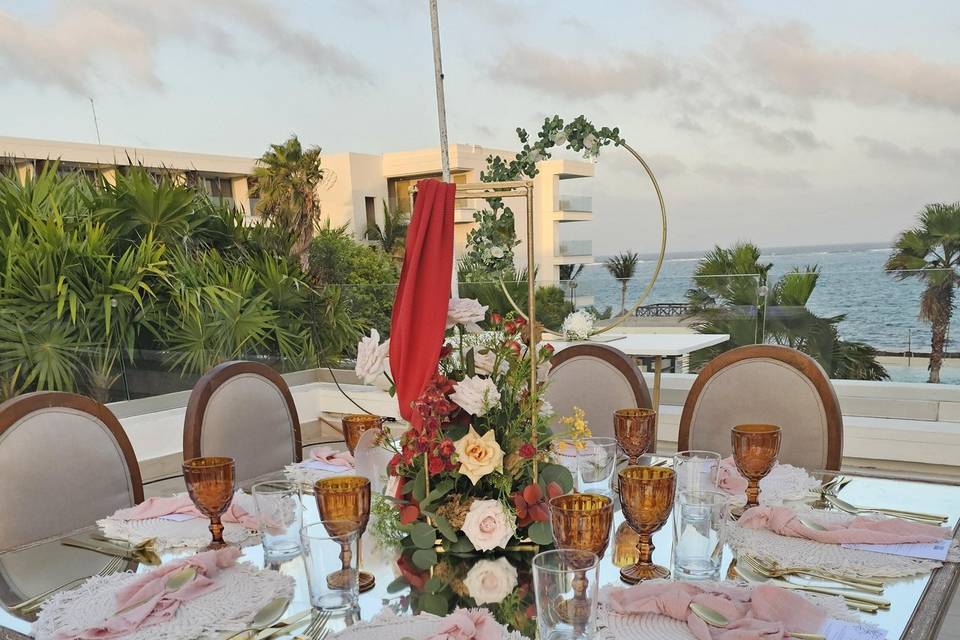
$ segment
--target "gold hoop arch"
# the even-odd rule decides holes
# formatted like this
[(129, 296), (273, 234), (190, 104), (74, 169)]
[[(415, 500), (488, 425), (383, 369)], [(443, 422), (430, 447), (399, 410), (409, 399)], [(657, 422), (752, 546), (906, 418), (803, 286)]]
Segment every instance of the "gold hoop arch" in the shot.
[[(667, 216), (665, 204), (662, 192), (658, 182), (651, 168), (638, 152), (625, 142), (618, 145), (624, 148), (640, 163), (653, 186), (657, 197), (660, 210), (661, 228), (661, 238), (659, 252), (655, 269), (649, 282), (630, 310), (607, 325), (593, 331), (590, 336), (600, 335), (621, 325), (639, 309), (652, 291), (659, 276), (665, 256), (667, 237)], [(504, 282), (500, 280), (501, 289), (516, 312), (529, 321), (526, 314), (519, 307), (510, 294)], [(563, 336), (562, 330), (555, 330), (544, 326), (545, 331), (556, 335)], [(528, 278), (535, 276), (528, 273)]]

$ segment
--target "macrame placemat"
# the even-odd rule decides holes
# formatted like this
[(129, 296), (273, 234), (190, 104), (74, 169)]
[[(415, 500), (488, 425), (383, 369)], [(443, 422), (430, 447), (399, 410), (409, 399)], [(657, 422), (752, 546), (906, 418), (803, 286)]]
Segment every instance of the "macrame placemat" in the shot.
[[(169, 549), (182, 548), (202, 549), (211, 543), (208, 518), (200, 517), (179, 521), (157, 518), (138, 520), (126, 520), (116, 519), (111, 516), (96, 522), (105, 536), (125, 540), (133, 544), (138, 544), (149, 539), (153, 539), (153, 549), (159, 553)], [(258, 532), (250, 530), (238, 523), (224, 523), (224, 539), (228, 544), (240, 546), (259, 542)], [(238, 491), (234, 497), (234, 502), (249, 513), (255, 516), (256, 510), (252, 495)]]
[[(238, 631), (245, 628), (258, 610), (275, 598), (283, 596), (292, 597), (295, 583), (293, 578), (271, 570), (259, 569), (248, 563), (241, 563), (223, 571), (217, 579), (219, 588), (190, 601), (181, 604), (173, 618), (166, 622), (143, 627), (124, 637), (130, 640), (185, 640), (197, 638), (217, 638), (225, 631)], [(56, 631), (71, 632), (94, 627), (109, 619), (116, 609), (116, 592), (140, 576), (130, 572), (103, 577), (95, 576), (76, 589), (63, 591), (51, 597), (42, 610), (34, 626), (35, 640), (52, 640)]]
[(289, 480), (300, 485), (306, 489), (313, 490), (313, 486), (317, 481), (325, 478), (334, 477), (341, 475), (352, 475), (358, 473), (353, 467), (345, 468), (341, 471), (334, 471), (307, 467), (300, 464), (292, 464), (285, 467), (284, 472)]
[[(416, 616), (399, 616), (389, 609), (384, 609), (370, 621), (358, 623), (332, 636), (331, 640), (400, 640), (404, 638), (410, 638), (421, 639), (426, 638), (436, 632), (441, 618), (427, 613), (422, 613)], [(503, 640), (522, 640), (526, 639), (518, 632), (509, 630), (500, 624)]]
[[(760, 480), (761, 502), (766, 505), (778, 505), (790, 501), (802, 500), (810, 496), (811, 491), (816, 491), (820, 489), (821, 483), (802, 468), (787, 464), (777, 464), (766, 477)], [(744, 504), (746, 500), (745, 493), (732, 495), (731, 504)]]
[[(606, 605), (609, 591), (615, 587), (611, 585), (602, 588), (598, 613), (598, 627), (597, 640), (696, 640), (685, 622), (673, 619), (668, 616), (651, 613), (620, 615)], [(857, 615), (849, 609), (840, 597), (794, 592), (820, 607), (824, 611), (825, 617), (852, 622), (858, 621)], [(697, 584), (706, 587), (716, 583), (707, 581)], [(664, 579), (652, 582), (669, 582)]]
[[(930, 572), (944, 564), (938, 561), (845, 548), (837, 544), (827, 544), (805, 539), (778, 535), (768, 530), (750, 529), (731, 523), (727, 531), (727, 542), (736, 554), (742, 552), (772, 560), (785, 567), (815, 567), (840, 574), (876, 578), (889, 578), (906, 577)], [(825, 524), (847, 522), (855, 517), (851, 515), (796, 506), (791, 508), (801, 515)], [(960, 562), (960, 549), (954, 541), (948, 554), (947, 562)]]

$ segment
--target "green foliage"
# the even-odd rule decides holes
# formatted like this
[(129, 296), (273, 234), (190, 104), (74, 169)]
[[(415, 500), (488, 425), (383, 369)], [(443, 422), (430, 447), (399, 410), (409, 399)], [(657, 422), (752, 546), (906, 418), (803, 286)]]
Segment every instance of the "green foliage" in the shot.
[(607, 270), (621, 285), (621, 308), (620, 315), (627, 314), (626, 303), (626, 298), (629, 281), (635, 276), (637, 266), (639, 262), (639, 254), (632, 251), (626, 251), (618, 254), (605, 260), (604, 265)]
[(135, 167), (117, 175), (115, 185), (78, 175), (59, 175), (54, 162), (23, 184), (14, 177), (0, 175), (0, 326), (0, 392), (6, 395), (34, 390), (76, 390), (106, 401), (123, 368), (135, 368), (141, 350), (161, 350), (173, 371), (196, 375), (225, 360), (237, 358), (266, 359), (284, 370), (314, 366), (322, 356), (314, 345), (337, 349), (355, 339), (356, 329), (336, 288), (318, 293), (298, 265), (286, 257), (289, 241), (278, 230), (244, 226), (242, 213), (224, 204), (216, 204), (196, 189)]
[(375, 328), (384, 336), (389, 334), (393, 300), (399, 276), (399, 272), (396, 262), (382, 252), (354, 241), (344, 228), (332, 228), (328, 226), (319, 230), (309, 248), (309, 268), (316, 287), (321, 290), (327, 287), (334, 286), (342, 288), (346, 305), (349, 315), (357, 325), (363, 329)]
[(722, 345), (701, 351), (691, 357), (692, 365), (697, 368), (723, 351), (748, 344), (766, 343), (784, 345), (802, 351), (817, 360), (831, 378), (874, 380), (888, 379), (886, 371), (876, 360), (876, 351), (864, 343), (842, 340), (839, 335), (839, 326), (845, 316), (820, 317), (806, 307), (820, 276), (818, 265), (796, 267), (769, 286), (769, 274), (772, 264), (760, 264), (760, 249), (749, 243), (740, 243), (728, 249), (717, 246), (700, 261), (694, 275), (695, 287), (687, 292), (687, 298), (694, 310), (695, 322), (692, 326), (701, 333), (730, 333), (731, 339)]
[(384, 216), (384, 224), (382, 228), (377, 224), (367, 227), (364, 235), (369, 240), (377, 242), (382, 250), (396, 259), (402, 260), (404, 254), (406, 238), (409, 225), (409, 217), (402, 211), (391, 211), (385, 202), (383, 202)]
[(929, 204), (918, 215), (918, 225), (914, 228), (903, 232), (896, 240), (893, 251), (885, 266), (895, 279), (918, 278), (926, 283), (919, 310), (919, 318), (931, 324), (931, 350), (929, 382), (936, 383), (940, 381), (940, 370), (953, 311), (956, 288), (960, 283), (960, 275), (956, 272), (960, 265), (960, 202), (949, 204)]

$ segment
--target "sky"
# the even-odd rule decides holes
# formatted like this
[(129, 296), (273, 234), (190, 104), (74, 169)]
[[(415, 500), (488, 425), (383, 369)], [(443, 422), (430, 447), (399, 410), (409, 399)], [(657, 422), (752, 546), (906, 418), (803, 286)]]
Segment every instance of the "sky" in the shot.
[[(909, 226), (924, 203), (960, 200), (960, 4), (954, 1), (828, 0), (595, 0), (439, 0), (450, 141), (504, 148), (516, 146), (515, 127), (536, 131), (546, 116), (585, 116), (599, 126), (619, 126), (625, 139), (647, 159), (662, 185), (669, 215), (669, 251), (693, 251), (748, 239), (763, 247), (889, 241)], [(0, 0), (0, 135), (96, 142), (89, 100), (95, 99), (103, 143), (198, 152), (257, 156), (292, 133), (328, 152), (379, 152), (436, 146), (438, 140), (427, 0), (18, 0)], [(604, 148), (595, 179), (569, 189), (594, 195), (595, 222), (563, 225), (564, 238), (592, 237), (596, 255), (623, 250), (654, 251), (659, 240), (656, 200), (640, 169), (622, 150)]]

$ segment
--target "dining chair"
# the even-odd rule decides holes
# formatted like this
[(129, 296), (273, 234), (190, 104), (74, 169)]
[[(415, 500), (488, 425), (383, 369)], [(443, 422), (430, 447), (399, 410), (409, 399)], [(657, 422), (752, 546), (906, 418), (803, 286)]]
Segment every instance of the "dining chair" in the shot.
[(99, 519), (143, 501), (143, 490), (140, 470), (132, 447), (118, 420), (108, 408), (93, 399), (77, 394), (45, 391), (16, 396), (0, 405), (0, 549), (7, 549), (93, 525)]
[(236, 481), (240, 482), (283, 469), (285, 465), (302, 461), (302, 443), (299, 419), (294, 401), (287, 384), (280, 374), (265, 364), (247, 361), (234, 361), (221, 364), (208, 371), (195, 385), (188, 400), (183, 433), (183, 455), (185, 460), (202, 456), (227, 456), (236, 459)]
[(842, 414), (836, 394), (826, 373), (813, 358), (797, 350), (777, 345), (748, 345), (722, 353), (705, 365), (695, 380), (684, 405), (679, 428), (678, 450), (711, 450), (726, 455), (732, 453), (730, 429), (739, 424), (759, 423), (780, 425), (782, 431), (780, 461), (804, 468), (838, 470), (842, 462), (843, 444)]
[(561, 416), (572, 416), (574, 407), (582, 408), (593, 436), (613, 437), (613, 414), (618, 409), (638, 407), (643, 408), (652, 408), (651, 396), (641, 371), (630, 357), (619, 350), (606, 344), (578, 344), (560, 350), (551, 358), (545, 394), (546, 400), (552, 405), (557, 422)]

